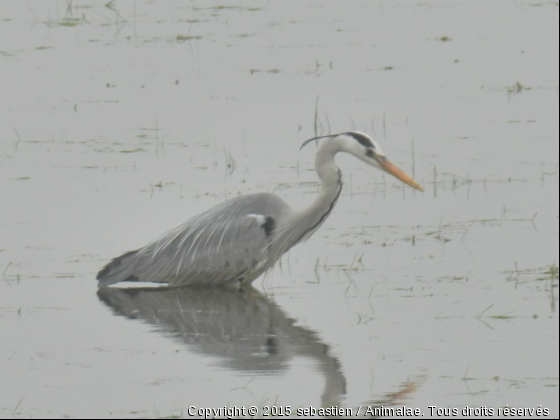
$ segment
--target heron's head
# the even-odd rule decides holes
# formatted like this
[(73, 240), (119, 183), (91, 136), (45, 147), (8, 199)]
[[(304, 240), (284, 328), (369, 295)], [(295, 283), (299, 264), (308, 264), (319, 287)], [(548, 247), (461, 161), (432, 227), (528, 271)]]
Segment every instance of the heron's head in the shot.
[(391, 162), (387, 158), (378, 143), (366, 134), (354, 131), (344, 133), (314, 138), (303, 143), (302, 147), (314, 140), (325, 139), (330, 143), (336, 144), (339, 151), (343, 151), (353, 155), (359, 159), (370, 165), (378, 168), (394, 176), (403, 182), (420, 191), (425, 191), (421, 185)]

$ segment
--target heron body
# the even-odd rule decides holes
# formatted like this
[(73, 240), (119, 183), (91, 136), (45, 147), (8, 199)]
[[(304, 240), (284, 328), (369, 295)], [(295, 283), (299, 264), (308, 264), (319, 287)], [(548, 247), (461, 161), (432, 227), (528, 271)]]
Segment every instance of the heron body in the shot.
[(267, 193), (250, 194), (229, 199), (194, 217), (140, 249), (126, 253), (112, 260), (97, 275), (100, 287), (126, 281), (159, 282), (177, 286), (202, 284), (211, 285), (243, 286), (249, 284), (274, 265), (290, 248), (310, 237), (322, 224), (334, 208), (342, 189), (342, 174), (335, 162), (335, 155), (340, 152), (348, 153), (395, 176), (418, 190), (423, 190), (419, 184), (387, 160), (379, 145), (367, 135), (358, 131), (310, 139), (302, 147), (312, 140), (323, 140), (316, 153), (315, 168), (321, 182), (319, 194), (307, 208), (295, 210), (277, 196)]

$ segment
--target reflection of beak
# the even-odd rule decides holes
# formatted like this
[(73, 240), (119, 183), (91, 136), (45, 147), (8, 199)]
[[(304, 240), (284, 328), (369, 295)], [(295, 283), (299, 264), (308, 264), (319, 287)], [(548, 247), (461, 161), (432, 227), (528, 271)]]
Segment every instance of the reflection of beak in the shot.
[(396, 166), (392, 163), (384, 156), (377, 156), (376, 159), (379, 164), (383, 170), (390, 174), (394, 176), (406, 184), (420, 191), (424, 191), (423, 187), (417, 182), (403, 171)]

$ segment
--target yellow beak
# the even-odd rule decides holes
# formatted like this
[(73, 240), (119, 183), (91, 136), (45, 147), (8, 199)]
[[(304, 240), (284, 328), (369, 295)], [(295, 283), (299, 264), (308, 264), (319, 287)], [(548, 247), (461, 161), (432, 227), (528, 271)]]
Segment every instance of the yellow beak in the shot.
[(377, 160), (383, 170), (390, 174), (394, 176), (406, 184), (420, 191), (424, 191), (424, 188), (417, 182), (403, 171), (396, 166), (392, 163), (384, 156), (378, 156)]

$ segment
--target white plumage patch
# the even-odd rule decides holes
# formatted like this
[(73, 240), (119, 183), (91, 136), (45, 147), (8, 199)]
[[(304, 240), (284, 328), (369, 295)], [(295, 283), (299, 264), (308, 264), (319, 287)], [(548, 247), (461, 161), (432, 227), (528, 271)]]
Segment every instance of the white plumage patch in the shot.
[(266, 217), (262, 215), (256, 214), (248, 214), (247, 217), (251, 217), (257, 219), (258, 223), (261, 224), (265, 222), (266, 221)]

